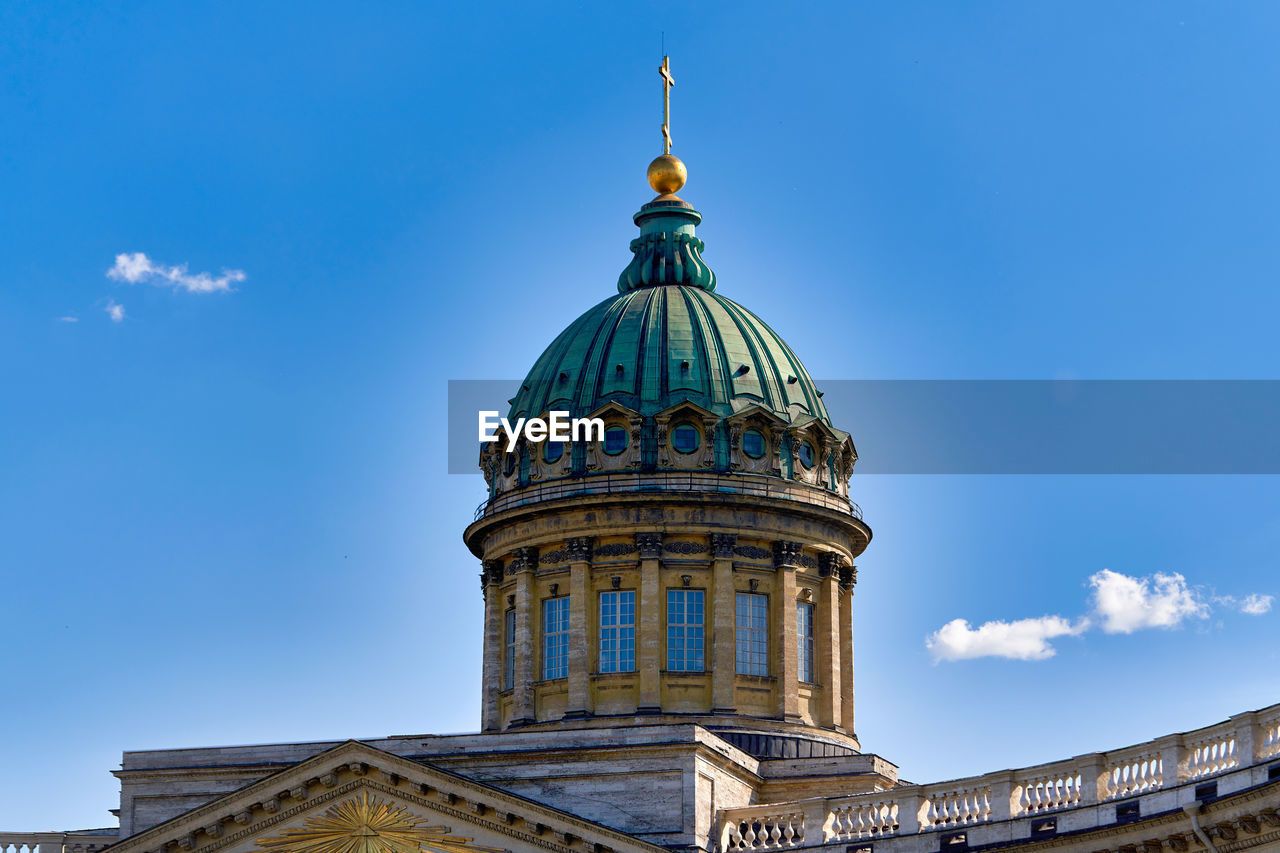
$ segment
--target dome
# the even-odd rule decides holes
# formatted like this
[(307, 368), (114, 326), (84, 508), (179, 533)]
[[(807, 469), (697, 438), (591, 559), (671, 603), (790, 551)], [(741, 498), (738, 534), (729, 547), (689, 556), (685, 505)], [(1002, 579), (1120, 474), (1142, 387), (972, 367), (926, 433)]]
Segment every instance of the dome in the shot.
[(757, 405), (788, 422), (815, 417), (831, 425), (811, 377), (787, 344), (756, 315), (733, 301), (701, 287), (675, 284), (638, 288), (614, 296), (592, 307), (559, 335), (536, 362), (512, 402), (510, 418), (538, 416), (550, 410), (565, 410), (576, 416), (587, 416), (612, 401), (647, 417), (683, 402), (691, 402), (723, 418)]
[(618, 294), (594, 306), (565, 329), (540, 356), (511, 403), (510, 417), (535, 417), (551, 410), (566, 410), (574, 416), (587, 416), (611, 401), (647, 417), (687, 401), (723, 418), (755, 406), (769, 411), (786, 423), (816, 419), (831, 427), (819, 390), (789, 346), (760, 318), (734, 301), (714, 293), (716, 278), (699, 256), (704, 244), (693, 233), (701, 216), (684, 201), (667, 194), (647, 204), (633, 217), (642, 234), (630, 244), (636, 257), (619, 278)]
[(641, 234), (629, 244), (634, 257), (618, 278), (618, 293), (592, 307), (561, 332), (539, 358), (510, 402), (509, 420), (544, 418), (554, 411), (597, 421), (604, 435), (565, 442), (517, 441), (509, 451), (492, 442), (482, 446), (480, 464), (490, 488), (490, 498), (479, 512), (490, 513), (517, 502), (539, 501), (601, 486), (653, 490), (753, 490), (753, 494), (775, 494), (850, 511), (847, 488), (857, 454), (849, 434), (833, 427), (813, 380), (789, 346), (757, 315), (715, 291), (717, 278), (700, 257), (705, 244), (694, 234), (701, 215), (677, 195), (661, 194), (633, 216)]

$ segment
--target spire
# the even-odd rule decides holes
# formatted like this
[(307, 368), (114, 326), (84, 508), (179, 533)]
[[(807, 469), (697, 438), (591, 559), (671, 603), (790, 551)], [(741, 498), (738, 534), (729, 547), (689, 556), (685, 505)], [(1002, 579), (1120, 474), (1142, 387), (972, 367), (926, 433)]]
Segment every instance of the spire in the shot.
[(648, 181), (658, 196), (642, 207), (632, 220), (641, 228), (641, 235), (629, 244), (635, 256), (619, 278), (618, 290), (622, 293), (644, 287), (667, 285), (687, 285), (715, 291), (716, 275), (707, 267), (700, 254), (706, 244), (695, 236), (695, 228), (702, 216), (689, 204), (675, 195), (687, 182), (687, 170), (682, 161), (670, 154), (670, 89), (676, 84), (670, 73), (669, 57), (664, 56), (659, 72), (663, 82), (664, 118), (662, 129), (665, 152), (650, 163), (647, 170)]

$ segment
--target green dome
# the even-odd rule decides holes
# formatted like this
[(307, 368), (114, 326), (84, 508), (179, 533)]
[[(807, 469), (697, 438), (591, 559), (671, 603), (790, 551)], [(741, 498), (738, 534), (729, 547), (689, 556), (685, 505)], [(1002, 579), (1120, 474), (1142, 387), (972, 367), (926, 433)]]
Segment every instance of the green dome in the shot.
[(810, 376), (787, 344), (757, 316), (731, 300), (698, 286), (672, 284), (643, 287), (613, 296), (588, 310), (555, 339), (535, 364), (512, 403), (510, 418), (536, 416), (550, 410), (565, 410), (578, 417), (590, 414), (611, 400), (648, 417), (681, 402), (691, 402), (724, 418), (754, 405), (769, 410), (788, 422), (816, 417), (830, 426), (828, 416)]
[(714, 293), (716, 278), (699, 256), (704, 244), (693, 233), (701, 216), (685, 202), (673, 196), (663, 196), (644, 206), (634, 218), (642, 234), (630, 244), (635, 257), (619, 278), (618, 294), (594, 306), (563, 331), (538, 359), (511, 403), (510, 418), (537, 416), (551, 410), (569, 411), (572, 416), (586, 416), (611, 401), (649, 417), (682, 402), (692, 403), (725, 418), (756, 405), (789, 422), (816, 418), (831, 426), (819, 394), (805, 368), (784, 341), (757, 316), (731, 300)]

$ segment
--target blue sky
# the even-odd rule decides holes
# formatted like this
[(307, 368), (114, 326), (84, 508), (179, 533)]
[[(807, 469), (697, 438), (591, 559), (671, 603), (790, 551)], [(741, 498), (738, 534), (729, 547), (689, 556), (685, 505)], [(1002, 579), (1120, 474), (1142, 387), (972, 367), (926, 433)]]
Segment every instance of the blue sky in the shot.
[[(642, 170), (660, 148), (657, 67), (664, 30), (674, 76), (672, 132), (721, 292), (755, 310), (786, 338), (818, 379), (1268, 379), (1280, 376), (1277, 214), (1280, 8), (1271, 3), (1038, 3), (642, 4), (9, 4), (0, 11), (0, 248), (0, 563), (4, 584), (0, 766), (30, 769), (0, 782), (0, 829), (38, 830), (110, 825), (121, 750), (477, 729), (482, 596), (460, 533), (484, 492), (480, 477), (446, 475), (446, 380), (520, 376), (560, 328), (612, 291), (635, 229), (629, 217), (649, 196)], [(855, 476), (854, 491), (877, 535), (861, 561), (856, 603), (858, 732), (864, 745), (921, 782), (1040, 762), (1197, 727), (1277, 700), (1277, 613), (1240, 613), (1244, 596), (1279, 594), (1280, 484), (1269, 476)], [(925, 640), (955, 618), (978, 625), (1048, 616), (1098, 627), (1051, 640), (1054, 656), (936, 660)], [(1182, 575), (1177, 624), (1108, 634), (1088, 581), (1105, 569), (1131, 578)], [(148, 275), (107, 277), (118, 254), (143, 252), (156, 268)]]

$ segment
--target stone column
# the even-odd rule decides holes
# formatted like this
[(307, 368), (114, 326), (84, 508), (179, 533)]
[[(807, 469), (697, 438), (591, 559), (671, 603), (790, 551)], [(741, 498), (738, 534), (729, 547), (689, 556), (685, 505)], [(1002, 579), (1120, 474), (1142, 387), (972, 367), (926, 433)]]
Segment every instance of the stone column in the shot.
[(844, 556), (834, 552), (828, 552), (822, 555), (819, 573), (823, 579), (815, 596), (816, 604), (815, 636), (818, 677), (823, 681), (823, 706), (820, 724), (843, 729), (842, 694), (842, 622), (840, 616), (839, 570), (843, 566)]
[(856, 583), (857, 573), (856, 567), (850, 566), (839, 569), (839, 618), (841, 682), (841, 703), (842, 727), (847, 734), (855, 736), (854, 695), (853, 626), (852, 606), (853, 590)]
[(711, 538), (714, 562), (711, 593), (707, 602), (709, 610), (703, 617), (712, 621), (709, 636), (711, 647), (704, 650), (713, 675), (712, 714), (731, 714), (736, 712), (735, 682), (736, 676), (736, 597), (734, 588), (732, 558), (736, 540), (736, 534), (712, 533)]
[(774, 546), (774, 564), (777, 575), (774, 599), (772, 606), (776, 627), (774, 635), (781, 645), (776, 659), (780, 662), (781, 671), (776, 674), (777, 711), (786, 721), (799, 720), (798, 703), (797, 590), (795, 573), (801, 557), (801, 542), (775, 541)]
[(639, 672), (639, 692), (637, 711), (641, 713), (656, 713), (661, 710), (660, 671), (663, 663), (659, 658), (661, 643), (660, 561), (663, 535), (659, 532), (635, 534), (640, 557), (640, 587), (637, 605), (637, 665)]
[(568, 540), (567, 546), (570, 558), (570, 617), (569, 664), (566, 718), (589, 716), (592, 711), (588, 686), (589, 666), (588, 610), (592, 605), (587, 583), (591, 557), (592, 537), (576, 537)]
[(495, 731), (501, 728), (498, 697), (502, 687), (502, 675), (506, 650), (503, 633), (503, 619), (504, 609), (499, 587), (503, 574), (503, 565), (501, 560), (485, 560), (482, 565), (481, 581), (485, 604), (485, 635), (482, 670), (482, 730)]
[(513, 725), (535, 722), (533, 686), (534, 675), (535, 629), (540, 614), (536, 612), (538, 602), (533, 599), (533, 573), (537, 565), (537, 550), (533, 548), (519, 548), (510, 562), (509, 570), (515, 576), (516, 644), (516, 666), (513, 696)]

